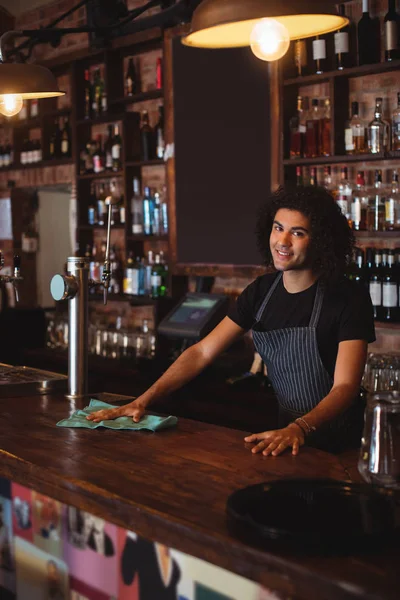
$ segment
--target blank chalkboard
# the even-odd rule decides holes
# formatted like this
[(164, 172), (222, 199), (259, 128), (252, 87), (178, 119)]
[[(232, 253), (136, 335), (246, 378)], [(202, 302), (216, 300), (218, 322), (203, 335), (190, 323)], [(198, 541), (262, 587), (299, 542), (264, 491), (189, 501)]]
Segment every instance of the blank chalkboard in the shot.
[(249, 49), (209, 50), (188, 48), (182, 45), (179, 39), (175, 39), (173, 49), (173, 70), (176, 176), (177, 256), (178, 263), (256, 265), (261, 263), (254, 236), (257, 209), (270, 190), (269, 155), (269, 91), (267, 63), (258, 60)]

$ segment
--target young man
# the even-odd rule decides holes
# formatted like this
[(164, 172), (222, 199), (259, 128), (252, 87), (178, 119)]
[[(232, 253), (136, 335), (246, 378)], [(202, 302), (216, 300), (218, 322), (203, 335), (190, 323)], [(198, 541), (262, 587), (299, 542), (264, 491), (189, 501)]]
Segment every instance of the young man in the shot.
[(368, 292), (359, 284), (344, 279), (345, 268), (353, 253), (354, 238), (345, 218), (331, 196), (323, 189), (312, 187), (282, 188), (270, 197), (260, 213), (257, 230), (258, 244), (268, 266), (274, 266), (276, 271), (258, 278), (244, 290), (230, 314), (204, 339), (184, 352), (157, 382), (133, 402), (121, 408), (95, 413), (87, 418), (94, 421), (132, 415), (134, 421), (139, 421), (146, 408), (153, 401), (174, 391), (195, 377), (238, 338), (251, 328), (256, 349), (263, 358), (279, 404), (280, 428), (247, 436), (244, 441), (253, 443), (252, 452), (276, 456), (288, 448), (296, 455), (306, 439), (308, 444), (334, 452), (359, 445), (361, 437), (364, 407), (359, 397), (360, 385), (367, 354), (367, 345), (375, 339), (372, 307)]

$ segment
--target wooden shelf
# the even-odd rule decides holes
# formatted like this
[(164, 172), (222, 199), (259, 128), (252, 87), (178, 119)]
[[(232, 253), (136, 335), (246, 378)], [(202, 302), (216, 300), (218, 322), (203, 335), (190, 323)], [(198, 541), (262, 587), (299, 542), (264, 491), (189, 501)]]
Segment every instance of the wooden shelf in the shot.
[(159, 99), (163, 99), (164, 95), (163, 89), (156, 89), (154, 90), (150, 90), (146, 92), (142, 92), (131, 96), (126, 96), (122, 98), (112, 101), (109, 105), (117, 105), (121, 104), (128, 105), (146, 101)]
[(147, 235), (129, 235), (125, 238), (130, 242), (136, 242), (155, 241), (168, 241), (168, 235), (163, 236)]
[(97, 179), (101, 179), (118, 177), (122, 177), (123, 175), (123, 170), (121, 170), (116, 172), (110, 171), (106, 171), (99, 173), (90, 173), (78, 175), (78, 180)]
[(358, 66), (342, 70), (328, 71), (319, 75), (315, 74), (292, 78), (284, 79), (284, 86), (299, 86), (316, 83), (323, 81), (328, 81), (337, 78), (348, 78), (383, 73), (400, 69), (400, 60), (394, 60), (396, 61)]
[(388, 153), (372, 154), (350, 155), (339, 156), (335, 155), (326, 157), (324, 156), (313, 158), (307, 158), (285, 159), (283, 162), (284, 166), (299, 166), (318, 165), (341, 164), (367, 162), (377, 162), (385, 160), (399, 160), (400, 158), (399, 153), (386, 152)]
[(152, 159), (154, 160), (146, 161), (128, 161), (125, 163), (127, 167), (137, 167), (156, 166), (165, 165), (165, 161), (162, 159)]
[(75, 163), (72, 158), (68, 157), (68, 158), (53, 159), (45, 160), (40, 161), (35, 163), (31, 163), (23, 165), (19, 163), (13, 165), (9, 167), (3, 167), (0, 171), (5, 171), (25, 169), (39, 168), (48, 167), (54, 167), (66, 165), (71, 165)]
[[(107, 231), (107, 226), (97, 225), (80, 225), (76, 228), (81, 231), (87, 231), (102, 230)], [(123, 230), (125, 229), (125, 225), (111, 225), (111, 229), (114, 230)]]
[[(154, 299), (148, 296), (131, 296), (123, 294), (111, 294), (109, 293), (107, 297), (108, 301), (121, 302), (127, 302), (134, 306), (153, 306), (157, 301), (157, 299)], [(89, 300), (98, 301), (103, 301), (103, 293), (90, 293), (89, 296)]]
[(92, 119), (83, 119), (77, 120), (76, 125), (81, 126), (85, 125), (92, 126), (100, 124), (108, 123), (112, 123), (124, 120), (124, 114), (118, 113), (115, 114), (107, 113), (103, 115)]
[(400, 231), (377, 231), (379, 232), (373, 231), (354, 231), (355, 236), (358, 238), (399, 238), (399, 242), (400, 240)]

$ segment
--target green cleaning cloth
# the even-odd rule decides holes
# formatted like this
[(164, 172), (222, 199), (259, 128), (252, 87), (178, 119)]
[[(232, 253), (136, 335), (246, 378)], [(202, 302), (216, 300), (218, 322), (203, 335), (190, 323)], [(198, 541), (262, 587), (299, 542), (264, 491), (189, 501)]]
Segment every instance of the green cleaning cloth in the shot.
[(89, 405), (82, 410), (75, 411), (72, 416), (67, 419), (62, 420), (57, 423), (59, 427), (82, 428), (94, 429), (98, 427), (104, 427), (119, 430), (138, 430), (145, 429), (155, 431), (171, 427), (177, 424), (178, 419), (174, 416), (162, 417), (151, 415), (146, 415), (137, 423), (133, 421), (131, 417), (122, 416), (114, 420), (108, 420), (97, 422), (87, 420), (86, 417), (97, 410), (116, 408), (118, 407), (92, 398)]

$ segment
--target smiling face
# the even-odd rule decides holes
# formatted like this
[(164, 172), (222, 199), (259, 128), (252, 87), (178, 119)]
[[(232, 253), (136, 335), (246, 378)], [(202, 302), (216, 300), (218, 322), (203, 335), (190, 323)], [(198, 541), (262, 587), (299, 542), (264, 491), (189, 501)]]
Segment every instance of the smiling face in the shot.
[(286, 271), (310, 269), (308, 257), (308, 251), (311, 241), (310, 228), (310, 220), (299, 211), (286, 209), (280, 209), (276, 213), (270, 236), (270, 248), (275, 268), (280, 271)]

